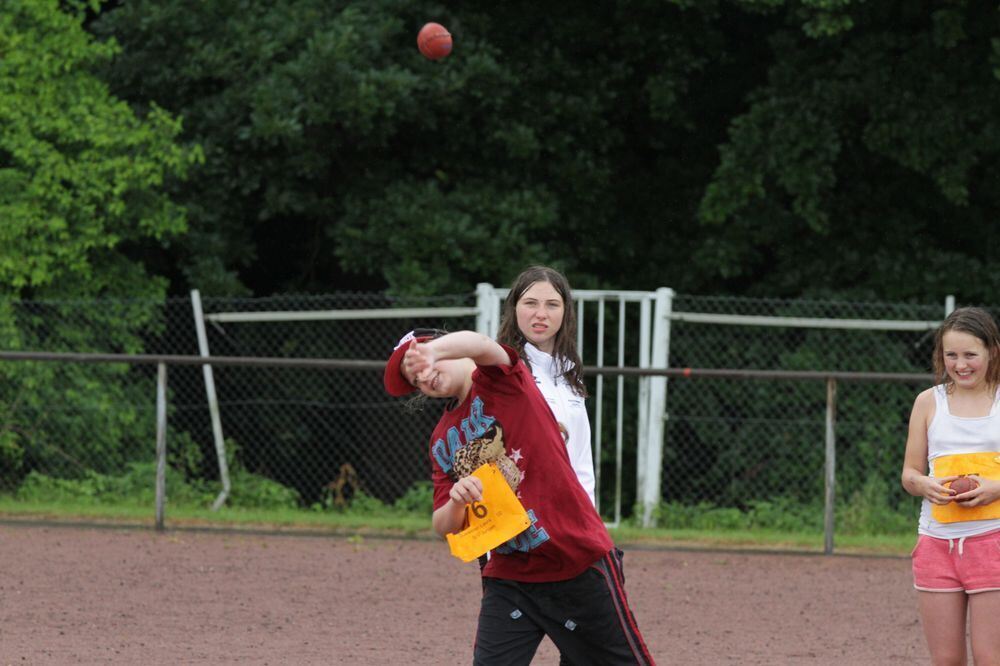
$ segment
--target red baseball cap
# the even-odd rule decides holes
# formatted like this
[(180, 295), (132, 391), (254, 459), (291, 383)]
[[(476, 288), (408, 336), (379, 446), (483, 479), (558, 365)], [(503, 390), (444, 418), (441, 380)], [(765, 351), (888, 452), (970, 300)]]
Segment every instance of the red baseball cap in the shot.
[(387, 362), (384, 373), (384, 387), (390, 395), (398, 397), (406, 395), (418, 389), (408, 381), (402, 373), (401, 364), (406, 351), (411, 341), (423, 342), (432, 339), (434, 335), (422, 335), (418, 337), (415, 331), (410, 331), (401, 338), (395, 347)]

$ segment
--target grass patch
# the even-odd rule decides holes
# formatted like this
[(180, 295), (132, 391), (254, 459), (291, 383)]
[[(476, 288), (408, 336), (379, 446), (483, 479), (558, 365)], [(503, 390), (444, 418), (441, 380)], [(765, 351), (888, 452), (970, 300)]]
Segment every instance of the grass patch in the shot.
[[(389, 506), (378, 512), (369, 507), (362, 511), (312, 511), (300, 509), (270, 509), (226, 507), (214, 512), (207, 506), (168, 506), (165, 512), (166, 528), (195, 527), (230, 529), (269, 530), (280, 532), (327, 533), (331, 535), (360, 534), (436, 539), (430, 527), (430, 512), (419, 513), (394, 510)], [(658, 528), (646, 529), (623, 525), (610, 530), (615, 542), (626, 547), (657, 548), (728, 549), (823, 553), (824, 534), (812, 532), (789, 532), (765, 529), (678, 529)], [(153, 527), (155, 515), (152, 506), (125, 503), (111, 504), (70, 501), (24, 501), (0, 495), (0, 515), (8, 519), (68, 522), (100, 522)], [(915, 534), (888, 534), (884, 535), (835, 535), (835, 554), (907, 556), (915, 541)]]
[[(309, 531), (326, 530), (332, 533), (373, 531), (404, 535), (431, 534), (429, 516), (420, 516), (398, 512), (375, 514), (368, 512), (320, 512), (286, 508), (272, 509), (229, 507), (225, 506), (216, 511), (207, 506), (171, 506), (167, 505), (164, 520), (166, 527), (195, 526)], [(13, 519), (50, 520), (64, 522), (84, 521), (115, 522), (131, 525), (155, 524), (155, 512), (153, 506), (125, 503), (113, 504), (73, 501), (23, 501), (7, 496), (0, 496), (0, 515)]]
[[(358, 491), (349, 500), (331, 496), (304, 508), (295, 492), (272, 481), (235, 468), (233, 490), (220, 510), (212, 511), (210, 507), (220, 491), (219, 484), (187, 480), (174, 470), (168, 468), (165, 527), (195, 527), (316, 533), (381, 535), (437, 539), (431, 529), (432, 484), (420, 481), (390, 505)], [(822, 507), (779, 499), (766, 502), (752, 502), (743, 510), (704, 503), (692, 505), (673, 503), (660, 505), (655, 513), (659, 528), (643, 529), (627, 522), (610, 530), (616, 543), (641, 547), (760, 550), (823, 553), (824, 545)], [(153, 482), (155, 467), (149, 463), (132, 463), (120, 475), (110, 476), (91, 472), (78, 479), (58, 479), (32, 472), (15, 492), (0, 495), (0, 515), (13, 520), (23, 520), (153, 526), (155, 521)], [(906, 556), (915, 543), (914, 519), (885, 505), (880, 488), (873, 484), (863, 493), (857, 493), (838, 508), (834, 553)]]

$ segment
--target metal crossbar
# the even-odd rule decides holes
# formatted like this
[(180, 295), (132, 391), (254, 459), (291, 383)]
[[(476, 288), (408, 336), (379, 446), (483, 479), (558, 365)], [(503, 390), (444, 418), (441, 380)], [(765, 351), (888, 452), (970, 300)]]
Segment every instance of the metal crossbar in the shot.
[[(167, 365), (217, 365), (222, 366), (307, 368), (317, 370), (347, 370), (368, 371), (384, 369), (385, 362), (376, 361), (267, 357), (245, 357), (141, 354), (77, 353), (24, 351), (0, 351), (0, 360), (75, 363), (113, 363), (157, 365), (156, 502), (156, 529), (163, 529), (165, 500)], [(833, 553), (833, 514), (834, 506), (835, 434), (837, 382), (888, 381), (931, 382), (932, 375), (917, 373), (895, 373), (745, 370), (682, 368), (660, 368), (585, 366), (584, 371), (602, 378), (609, 375), (620, 378), (627, 376), (658, 377), (693, 380), (703, 379), (734, 379), (826, 381), (827, 391), (825, 450), (825, 553)], [(621, 469), (621, 454), (619, 450), (616, 454), (617, 474)]]

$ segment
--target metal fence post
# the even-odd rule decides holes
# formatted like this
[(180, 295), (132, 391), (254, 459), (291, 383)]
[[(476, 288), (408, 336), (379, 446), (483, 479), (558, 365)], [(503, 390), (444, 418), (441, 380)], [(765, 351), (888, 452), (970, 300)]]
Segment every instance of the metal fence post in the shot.
[[(603, 458), (602, 450), (603, 440), (603, 420), (604, 374), (600, 373), (595, 380), (595, 394), (594, 421), (592, 431), (592, 444), (595, 461), (595, 500), (601, 496), (602, 482), (602, 475), (601, 462)], [(596, 355), (596, 365), (599, 369), (604, 367), (605, 307), (605, 301), (602, 295), (598, 300)], [(596, 506), (599, 512), (602, 508), (598, 499)]]
[[(615, 526), (621, 522), (622, 471), (623, 463), (623, 426), (624, 404), (624, 375), (618, 375), (616, 385), (616, 417), (615, 430), (616, 434), (615, 469)], [(625, 300), (620, 300), (618, 314), (618, 367), (625, 367), (625, 330), (626, 304)]]
[(156, 401), (156, 471), (155, 494), (155, 529), (161, 532), (164, 528), (164, 510), (166, 498), (165, 478), (166, 468), (166, 427), (167, 415), (166, 400), (167, 378), (167, 367), (164, 362), (158, 363)]
[[(212, 510), (218, 510), (226, 500), (231, 489), (219, 408), (215, 387), (212, 366), (206, 363), (202, 366), (206, 392), (210, 413), (213, 435), (218, 461), (222, 490), (212, 505)], [(205, 358), (209, 358), (209, 353), (202, 306), (199, 291), (195, 288), (191, 293), (192, 306), (194, 315), (200, 355)]]
[(827, 379), (827, 398), (825, 428), (825, 490), (824, 513), (824, 553), (828, 555), (833, 553), (834, 547), (835, 512), (836, 453), (835, 430), (837, 387), (836, 380), (832, 377)]
[[(646, 458), (647, 450), (645, 444), (648, 439), (650, 396), (650, 377), (644, 376), (638, 378), (638, 404), (636, 462), (637, 467), (637, 484), (646, 466)], [(652, 292), (649, 298), (645, 298), (640, 302), (639, 345), (639, 367), (645, 369), (650, 368), (651, 320), (651, 308), (653, 297)], [(641, 485), (638, 485), (637, 492), (641, 491)]]
[(476, 301), (477, 305), (476, 324), (476, 331), (495, 339), (499, 329), (499, 299), (493, 286), (488, 283), (478, 283), (476, 287)]
[[(664, 429), (667, 416), (666, 409), (667, 383), (666, 377), (655, 377), (650, 380), (650, 405), (648, 413), (649, 425), (647, 429), (647, 441), (639, 444), (646, 447), (645, 466), (637, 470), (637, 494), (642, 504), (642, 527), (654, 527), (656, 522), (654, 513), (662, 498), (662, 481), (661, 477)], [(651, 369), (667, 369), (669, 360), (670, 332), (673, 290), (668, 288), (656, 289), (653, 328)]]

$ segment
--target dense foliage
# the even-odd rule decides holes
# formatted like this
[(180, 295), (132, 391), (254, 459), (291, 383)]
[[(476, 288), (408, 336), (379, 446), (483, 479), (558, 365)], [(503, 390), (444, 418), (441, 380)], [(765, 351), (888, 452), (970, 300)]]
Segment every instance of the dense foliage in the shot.
[(121, 296), (162, 294), (163, 279), (150, 274), (123, 249), (148, 238), (160, 241), (185, 230), (183, 210), (163, 193), (163, 184), (171, 177), (183, 175), (197, 154), (176, 144), (181, 122), (153, 104), (141, 118), (126, 104), (110, 95), (107, 84), (94, 74), (95, 67), (115, 56), (114, 43), (97, 41), (82, 29), (82, 13), (61, 11), (57, 0), (9, 0), (0, 7), (0, 210), (0, 291), (7, 296), (92, 296), (110, 293)]
[[(995, 290), (993, 225), (1000, 105), (997, 9), (993, 3), (962, 0), (940, 4), (846, 0), (624, 0), (608, 3), (461, 2), (284, 0), (268, 3), (137, 0), (106, 7), (93, 28), (124, 46), (105, 75), (115, 91), (141, 110), (156, 104), (185, 119), (184, 136), (205, 146), (206, 162), (196, 178), (172, 192), (190, 211), (190, 233), (148, 260), (178, 285), (193, 284), (210, 293), (320, 291), (357, 287), (423, 293), (467, 291), (478, 280), (504, 283), (526, 262), (540, 260), (563, 266), (578, 285), (791, 296), (807, 293), (937, 301), (946, 292), (981, 301)], [(453, 56), (429, 62), (415, 50), (414, 35), (426, 19), (444, 23), (456, 36)]]
[[(115, 55), (115, 44), (96, 40), (82, 28), (85, 7), (77, 1), (60, 4), (55, 0), (8, 0), (0, 5), (0, 299), (0, 349), (142, 351), (142, 332), (155, 325), (154, 314), (168, 287), (165, 278), (149, 272), (128, 249), (148, 241), (158, 243), (185, 230), (183, 209), (164, 192), (165, 182), (183, 175), (200, 154), (177, 143), (181, 121), (154, 105), (141, 116), (112, 94), (94, 71)], [(38, 464), (69, 474), (82, 474), (81, 455), (85, 450), (113, 469), (132, 456), (150, 422), (137, 413), (113, 408), (134, 396), (134, 390), (120, 380), (128, 368), (13, 364), (0, 366), (0, 472), (7, 483)], [(65, 315), (75, 312), (70, 300), (113, 295), (121, 300), (87, 312), (86, 321)], [(21, 304), (26, 299), (47, 299), (48, 314)]]

